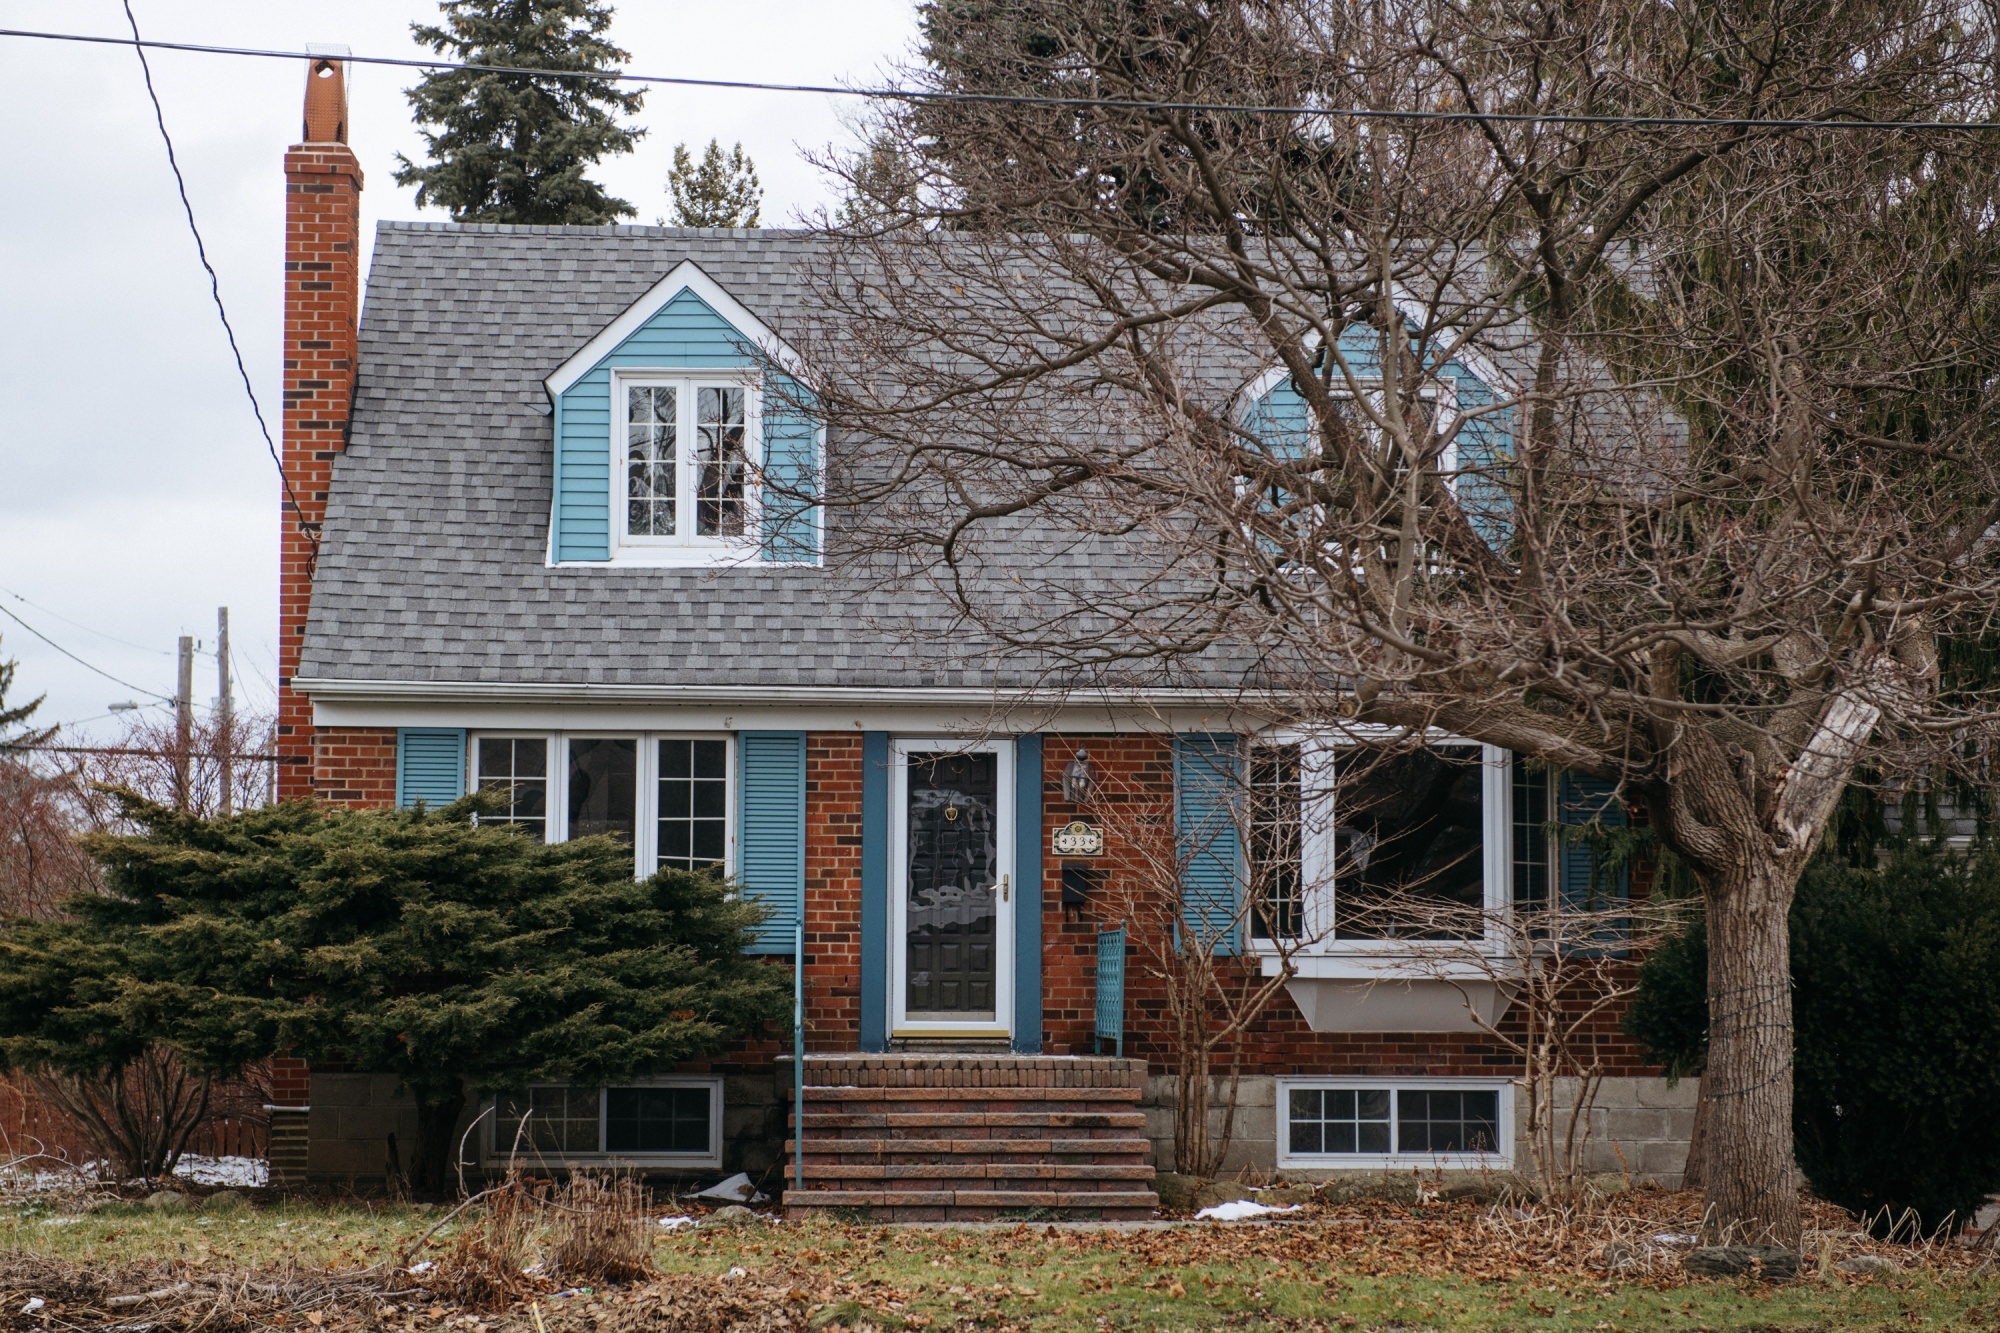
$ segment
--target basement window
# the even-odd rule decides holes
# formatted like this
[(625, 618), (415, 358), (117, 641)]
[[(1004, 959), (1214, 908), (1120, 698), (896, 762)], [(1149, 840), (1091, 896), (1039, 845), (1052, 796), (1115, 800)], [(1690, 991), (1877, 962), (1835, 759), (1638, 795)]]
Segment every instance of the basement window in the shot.
[(517, 1151), (525, 1162), (627, 1162), (667, 1166), (714, 1167), (721, 1165), (721, 1081), (716, 1079), (660, 1078), (603, 1086), (544, 1084), (496, 1099), (488, 1159), (501, 1162)]
[(1279, 1166), (1342, 1168), (1449, 1166), (1476, 1167), (1506, 1166), (1512, 1159), (1512, 1087), (1503, 1081), (1410, 1079), (1278, 1080)]

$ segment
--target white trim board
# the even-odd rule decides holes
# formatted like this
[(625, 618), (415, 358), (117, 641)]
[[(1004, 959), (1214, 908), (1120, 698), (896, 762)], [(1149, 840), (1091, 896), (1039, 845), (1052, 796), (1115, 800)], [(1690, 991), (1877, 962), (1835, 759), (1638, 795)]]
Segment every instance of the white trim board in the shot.
[(655, 315), (683, 291), (689, 291), (708, 304), (715, 313), (749, 339), (755, 350), (781, 366), (787, 373), (798, 374), (802, 363), (799, 357), (762, 321), (691, 260), (683, 260), (546, 378), (543, 383), (552, 399), (567, 391), (642, 328)]

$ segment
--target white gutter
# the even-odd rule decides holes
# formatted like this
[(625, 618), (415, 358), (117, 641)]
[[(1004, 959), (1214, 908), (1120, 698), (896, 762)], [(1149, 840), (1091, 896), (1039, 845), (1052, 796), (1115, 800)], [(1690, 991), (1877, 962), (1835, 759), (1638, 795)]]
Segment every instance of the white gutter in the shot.
[(1273, 709), (1279, 706), (1278, 696), (1191, 689), (1034, 689), (716, 685), (693, 684), (659, 685), (607, 683), (361, 680), (294, 677), (289, 687), (319, 703), (626, 704), (790, 705), (955, 707), (984, 706), (1085, 708), (1100, 707), (1137, 707)]

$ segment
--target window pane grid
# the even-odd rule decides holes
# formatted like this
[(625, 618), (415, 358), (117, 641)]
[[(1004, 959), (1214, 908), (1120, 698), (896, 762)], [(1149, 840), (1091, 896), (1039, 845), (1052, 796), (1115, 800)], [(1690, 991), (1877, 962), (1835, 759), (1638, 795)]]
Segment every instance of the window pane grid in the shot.
[(523, 1093), (497, 1099), (493, 1155), (504, 1158), (519, 1149), (523, 1155), (576, 1156), (624, 1153), (706, 1155), (712, 1151), (713, 1089), (707, 1086), (611, 1086), (536, 1085)]
[(721, 870), (725, 862), (727, 821), (727, 744), (720, 740), (667, 739), (659, 742), (658, 815), (658, 866), (692, 871)]
[(1512, 816), (1513, 899), (1516, 906), (1525, 910), (1537, 910), (1548, 906), (1551, 866), (1549, 826), (1550, 818), (1550, 774), (1533, 768), (1525, 758), (1516, 754), (1510, 761)]
[(635, 536), (670, 536), (676, 533), (678, 446), (678, 392), (674, 386), (632, 385), (627, 390), (627, 446), (628, 533)]
[(1256, 936), (1265, 939), (1297, 939), (1304, 935), (1303, 922), (1300, 765), (1299, 745), (1255, 745), (1250, 752), (1249, 777), (1250, 810), (1249, 837), (1250, 888), (1257, 907)]
[(745, 530), (745, 503), (748, 469), (746, 448), (745, 391), (739, 387), (704, 386), (697, 389), (696, 454), (696, 534), (700, 536), (742, 536)]
[(483, 822), (511, 824), (539, 841), (546, 839), (547, 759), (548, 742), (544, 737), (511, 737), (503, 738), (480, 738), (477, 749), (478, 789), (506, 793), (507, 806), (501, 811), (480, 816)]
[(1449, 1154), (1497, 1154), (1503, 1151), (1499, 1130), (1499, 1091), (1491, 1089), (1466, 1089), (1293, 1087), (1287, 1097), (1288, 1147), (1290, 1154), (1332, 1156), (1433, 1156)]
[(706, 1153), (710, 1147), (710, 1090), (704, 1087), (614, 1087), (606, 1090), (606, 1151), (614, 1153)]

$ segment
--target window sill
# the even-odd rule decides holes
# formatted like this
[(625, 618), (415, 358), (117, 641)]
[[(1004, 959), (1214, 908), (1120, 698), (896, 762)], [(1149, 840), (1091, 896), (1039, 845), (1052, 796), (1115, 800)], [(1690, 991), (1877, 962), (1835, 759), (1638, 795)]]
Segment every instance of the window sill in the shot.
[[(625, 1166), (666, 1170), (712, 1170), (721, 1168), (720, 1152), (695, 1154), (635, 1153), (578, 1153), (548, 1154), (532, 1152), (524, 1147), (520, 1155), (520, 1161), (534, 1166), (612, 1168)], [(489, 1168), (504, 1168), (509, 1164), (506, 1154), (489, 1154), (483, 1164)]]
[(713, 548), (697, 547), (619, 548), (606, 560), (551, 560), (549, 566), (559, 568), (607, 568), (717, 569), (816, 568), (822, 563), (818, 558), (783, 560), (767, 559), (759, 546)]
[(1424, 1170), (1490, 1171), (1504, 1172), (1512, 1169), (1512, 1160), (1508, 1155), (1496, 1153), (1390, 1154), (1293, 1154), (1280, 1152), (1276, 1163), (1280, 1169), (1299, 1169), (1323, 1172), (1364, 1172)]
[[(1420, 942), (1350, 945), (1320, 945), (1293, 951), (1289, 958), (1294, 978), (1415, 981), (1473, 980), (1518, 975), (1518, 965), (1506, 958), (1499, 942), (1437, 942), (1427, 946)], [(1263, 976), (1281, 975), (1286, 960), (1270, 941), (1252, 940), (1250, 952), (1260, 959)], [(1475, 952), (1488, 962), (1467, 956)]]

